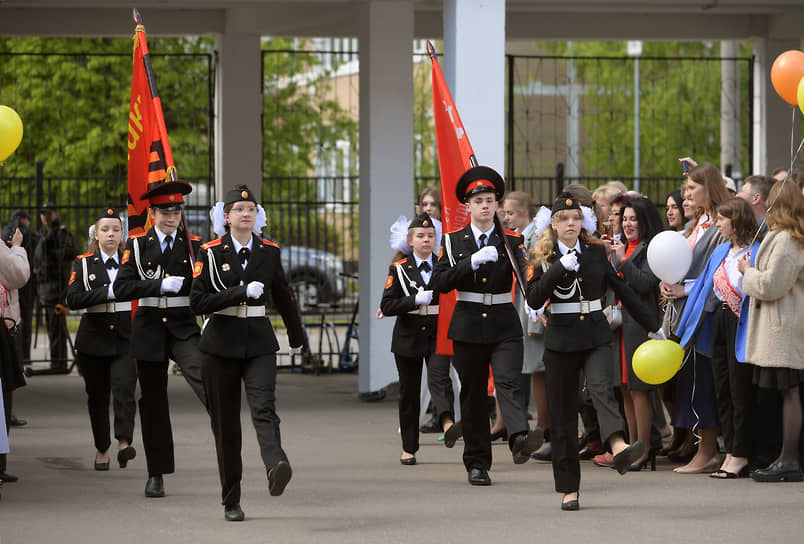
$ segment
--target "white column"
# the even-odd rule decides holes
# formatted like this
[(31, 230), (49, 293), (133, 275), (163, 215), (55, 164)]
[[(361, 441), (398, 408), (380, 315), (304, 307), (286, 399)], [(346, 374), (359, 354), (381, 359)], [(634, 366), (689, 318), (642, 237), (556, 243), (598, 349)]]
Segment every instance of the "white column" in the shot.
[(505, 0), (444, 0), (444, 57), (443, 66), (445, 77), (479, 163), (493, 168), (504, 174), (505, 143)]
[(257, 26), (256, 8), (251, 7), (234, 7), (226, 9), (225, 33), (216, 36), (216, 48), (218, 55), (216, 70), (215, 114), (214, 132), (215, 136), (215, 164), (216, 198), (222, 198), (223, 192), (235, 184), (245, 183), (255, 192), (259, 201), (262, 194), (262, 97), (260, 35)]
[[(721, 65), (720, 134), (721, 149), (719, 169), (726, 176), (726, 166), (730, 164), (733, 168), (731, 176), (736, 179), (743, 178), (740, 148), (741, 148), (740, 127), (741, 111), (740, 62), (736, 60), (722, 60)], [(721, 43), (721, 57), (731, 59), (737, 58), (739, 54), (739, 42), (724, 39)]]
[[(791, 131), (792, 122), (794, 118), (792, 106), (783, 100), (773, 88), (770, 77), (771, 67), (778, 55), (787, 50), (800, 50), (800, 42), (796, 40), (773, 40), (761, 38), (754, 40), (755, 61), (754, 66), (754, 116), (753, 123), (754, 153), (752, 174), (768, 175), (774, 169), (778, 167), (789, 168)], [(798, 112), (795, 114), (795, 134), (798, 135)], [(797, 135), (795, 145), (797, 146), (799, 137)]]
[(360, 345), (359, 392), (377, 391), (398, 379), (393, 357), (390, 351), (393, 318), (375, 319), (375, 313), (379, 306), (393, 252), (388, 243), (390, 224), (401, 214), (411, 217), (413, 209), (413, 77), (412, 56), (413, 34), (413, 5), (411, 1), (368, 1), (361, 6), (361, 26), (359, 38), (360, 72), (360, 192), (359, 205), (360, 227), (360, 261), (359, 265), (360, 287)]

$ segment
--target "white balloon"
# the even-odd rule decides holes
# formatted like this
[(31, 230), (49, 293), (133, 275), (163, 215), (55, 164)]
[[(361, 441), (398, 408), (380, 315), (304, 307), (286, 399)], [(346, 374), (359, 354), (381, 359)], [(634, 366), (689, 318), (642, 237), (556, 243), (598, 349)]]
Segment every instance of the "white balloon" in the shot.
[(680, 232), (670, 231), (663, 231), (654, 237), (648, 246), (647, 257), (650, 269), (657, 278), (670, 284), (675, 284), (679, 282), (686, 276), (692, 261), (692, 250), (686, 238)]

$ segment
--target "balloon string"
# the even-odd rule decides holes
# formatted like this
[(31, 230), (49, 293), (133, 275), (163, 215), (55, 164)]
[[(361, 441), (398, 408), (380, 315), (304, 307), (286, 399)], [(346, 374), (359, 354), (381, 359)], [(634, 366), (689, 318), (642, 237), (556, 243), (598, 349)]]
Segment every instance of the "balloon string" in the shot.
[(697, 439), (695, 443), (696, 447), (702, 440), (702, 436), (696, 432), (699, 427), (700, 421), (700, 417), (695, 408), (694, 403), (696, 388), (697, 360), (694, 345), (691, 349), (693, 362), (693, 383), (691, 397), (691, 408), (696, 420), (696, 421), (691, 430), (693, 436)]

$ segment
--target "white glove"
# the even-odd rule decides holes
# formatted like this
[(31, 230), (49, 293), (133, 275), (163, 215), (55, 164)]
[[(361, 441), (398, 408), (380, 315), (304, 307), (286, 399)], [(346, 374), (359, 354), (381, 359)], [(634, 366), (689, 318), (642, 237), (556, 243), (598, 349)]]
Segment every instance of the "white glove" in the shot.
[(488, 262), (496, 262), (498, 259), (498, 252), (495, 246), (485, 246), (480, 249), (471, 256), (471, 265), (473, 270), (477, 270), (481, 264)]
[(579, 271), (579, 264), (577, 254), (573, 252), (570, 252), (560, 258), (559, 261), (566, 270)]
[(297, 347), (290, 347), (289, 349), (289, 353), (291, 356), (294, 355), (300, 355), (302, 352), (303, 346), (299, 346)]
[(107, 300), (115, 300), (115, 297), (113, 289), (113, 283), (110, 283), (108, 287), (107, 294)]
[(667, 340), (667, 338), (662, 328), (661, 328), (657, 330), (658, 331), (648, 333), (648, 337), (651, 339), (658, 340)]
[(420, 290), (415, 296), (415, 303), (418, 305), (429, 305), (433, 298), (433, 290)]
[(185, 278), (182, 276), (170, 276), (163, 279), (161, 283), (160, 290), (160, 294), (171, 293), (178, 293), (181, 289)]
[(246, 290), (247, 297), (254, 299), (261, 297), (264, 291), (264, 283), (257, 281), (253, 281), (247, 284), (247, 292)]
[(530, 318), (533, 322), (539, 322), (544, 312), (543, 306), (538, 309), (532, 309), (526, 302), (525, 307), (526, 313)]

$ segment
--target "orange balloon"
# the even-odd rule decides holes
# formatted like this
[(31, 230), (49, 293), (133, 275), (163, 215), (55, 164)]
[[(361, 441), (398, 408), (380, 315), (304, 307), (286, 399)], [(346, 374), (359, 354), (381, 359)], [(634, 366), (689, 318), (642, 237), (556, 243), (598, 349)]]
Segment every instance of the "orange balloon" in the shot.
[(798, 85), (804, 75), (804, 52), (796, 50), (789, 50), (780, 54), (774, 62), (771, 69), (771, 80), (774, 88), (779, 95), (787, 102), (794, 106), (798, 104), (797, 95)]

